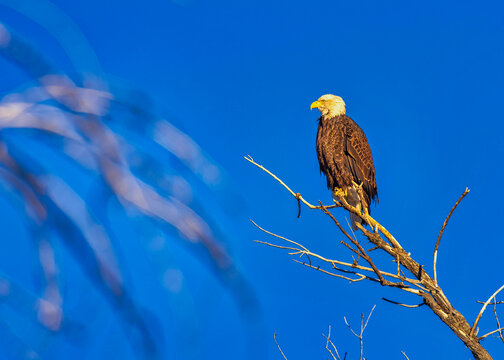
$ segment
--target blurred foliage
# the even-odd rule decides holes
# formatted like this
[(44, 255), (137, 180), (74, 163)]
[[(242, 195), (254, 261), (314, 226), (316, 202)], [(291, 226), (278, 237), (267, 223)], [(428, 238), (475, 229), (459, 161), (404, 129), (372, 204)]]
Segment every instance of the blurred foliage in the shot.
[[(211, 215), (216, 204), (201, 204), (193, 190), (202, 183), (213, 191), (219, 190), (225, 180), (225, 175), (220, 167), (208, 157), (194, 141), (171, 123), (150, 111), (150, 102), (138, 92), (119, 87), (113, 91), (103, 77), (87, 75), (71, 76), (61, 73), (45, 58), (45, 54), (5, 26), (0, 24), (0, 54), (25, 72), (34, 84), (6, 94), (0, 102), (0, 179), (5, 195), (24, 216), (36, 254), (36, 275), (42, 278), (40, 293), (33, 293), (6, 274), (0, 275), (0, 298), (3, 304), (23, 315), (23, 321), (37, 322), (44, 333), (90, 333), (87, 325), (72, 320), (71, 312), (77, 305), (65, 301), (61, 286), (71, 286), (73, 273), (67, 273), (55, 248), (59, 242), (64, 244), (95, 288), (109, 303), (121, 320), (139, 358), (164, 358), (160, 328), (146, 319), (146, 312), (137, 301), (127, 282), (125, 273), (134, 271), (121, 254), (121, 239), (110, 213), (110, 203), (116, 207), (114, 215), (133, 223), (156, 241), (178, 240), (214, 274), (229, 291), (243, 314), (257, 311), (257, 305), (254, 294), (224, 245), (218, 219)], [(9, 324), (0, 321), (4, 350), (12, 357), (42, 357), (41, 349), (9, 329)], [(169, 267), (172, 275), (162, 285), (169, 291), (179, 291), (180, 270)], [(83, 172), (88, 185), (84, 186), (75, 181), (75, 175)], [(144, 246), (145, 252), (158, 252), (161, 246)], [(84, 336), (86, 342), (96, 341), (92, 335)], [(48, 158), (44, 148), (52, 150)]]

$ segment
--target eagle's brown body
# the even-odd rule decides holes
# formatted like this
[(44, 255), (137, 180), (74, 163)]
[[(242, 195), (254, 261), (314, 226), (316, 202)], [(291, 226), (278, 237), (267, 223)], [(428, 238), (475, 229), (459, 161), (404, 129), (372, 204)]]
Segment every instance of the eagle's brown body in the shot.
[(345, 190), (355, 190), (353, 183), (362, 184), (366, 204), (369, 211), (370, 200), (378, 202), (377, 186), (375, 176), (375, 170), (371, 150), (366, 137), (361, 128), (349, 117), (344, 114), (331, 117), (321, 116), (319, 119), (319, 123), (316, 142), (317, 154), (321, 172), (326, 175), (328, 188), (333, 191), (337, 188)]

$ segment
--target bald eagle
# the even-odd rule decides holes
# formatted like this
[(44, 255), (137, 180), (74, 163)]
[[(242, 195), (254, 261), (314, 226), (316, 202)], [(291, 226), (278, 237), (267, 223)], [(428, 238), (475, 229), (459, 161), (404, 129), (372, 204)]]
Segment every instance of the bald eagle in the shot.
[[(312, 103), (310, 109), (318, 108), (321, 113), (319, 121), (316, 143), (317, 155), (321, 172), (325, 174), (327, 181), (327, 187), (333, 192), (333, 196), (340, 191), (350, 205), (356, 207), (361, 211), (365, 209), (369, 211), (370, 200), (378, 203), (378, 197), (372, 153), (366, 137), (363, 131), (351, 118), (346, 115), (345, 104), (341, 97), (329, 94), (321, 96), (317, 101)], [(359, 217), (351, 213), (350, 215), (353, 230), (357, 229), (356, 223), (365, 223)], [(360, 199), (355, 185), (362, 185), (364, 199)]]

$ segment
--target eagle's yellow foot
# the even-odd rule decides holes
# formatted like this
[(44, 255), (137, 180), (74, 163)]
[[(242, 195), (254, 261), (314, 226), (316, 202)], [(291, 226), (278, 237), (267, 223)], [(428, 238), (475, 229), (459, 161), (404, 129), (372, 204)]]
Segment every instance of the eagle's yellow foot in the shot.
[(348, 189), (335, 188), (334, 189), (333, 193), (335, 197), (346, 197), (348, 195), (347, 190)]
[(358, 184), (354, 181), (352, 181), (353, 185), (357, 188), (362, 188), (363, 184), (362, 182), (359, 184)]

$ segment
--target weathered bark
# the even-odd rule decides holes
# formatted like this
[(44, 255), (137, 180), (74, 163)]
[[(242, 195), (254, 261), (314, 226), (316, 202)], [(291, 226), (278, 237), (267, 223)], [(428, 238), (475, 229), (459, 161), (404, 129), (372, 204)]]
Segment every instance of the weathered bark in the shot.
[[(363, 213), (355, 207), (349, 205), (343, 196), (336, 195), (339, 201), (335, 201), (335, 205), (325, 206), (320, 202), (320, 206), (313, 205), (304, 199), (300, 193), (295, 193), (279, 178), (250, 157), (245, 157), (246, 160), (255, 165), (270, 175), (289, 191), (297, 199), (299, 208), (298, 217), (301, 213), (301, 203), (305, 204), (308, 208), (321, 210), (333, 220), (350, 242), (340, 241), (346, 246), (369, 264), (370, 268), (362, 267), (354, 260), (353, 264), (339, 260), (332, 260), (311, 252), (305, 247), (295, 242), (259, 228), (267, 233), (287, 241), (295, 247), (286, 247), (262, 242), (268, 245), (293, 251), (290, 255), (305, 255), (309, 258), (313, 257), (324, 262), (331, 264), (334, 271), (346, 274), (354, 274), (358, 278), (351, 278), (327, 271), (311, 264), (300, 263), (314, 269), (319, 270), (327, 274), (355, 282), (363, 280), (378, 282), (383, 286), (394, 287), (421, 296), (423, 303), (427, 306), (444, 322), (472, 353), (476, 360), (492, 360), (492, 358), (479, 342), (484, 337), (478, 337), (476, 329), (478, 319), (484, 310), (484, 306), (472, 327), (462, 314), (453, 307), (443, 292), (437, 281), (424, 271), (423, 265), (419, 265), (391, 234), (388, 230), (371, 217), (365, 209)], [(368, 231), (357, 221), (356, 225), (370, 242), (374, 245), (373, 249), (366, 250), (344, 230), (337, 220), (327, 209), (335, 207), (341, 207), (361, 218), (365, 223), (370, 225), (374, 232)], [(374, 262), (370, 254), (371, 250), (381, 249), (390, 255), (398, 264), (397, 275), (382, 271)], [(436, 257), (440, 239), (444, 229), (450, 217), (457, 206), (469, 191), (467, 188), (450, 212), (444, 223), (437, 240), (434, 255), (434, 275), (436, 264)], [(415, 279), (409, 278), (400, 273), (400, 266), (404, 267), (412, 274)], [(355, 269), (375, 272), (376, 278), (358, 273)], [(363, 200), (362, 188), (357, 184), (357, 190)], [(488, 301), (504, 288), (503, 285)], [(396, 304), (408, 307), (417, 307), (397, 303)], [(354, 249), (350, 244), (355, 245)]]
[(476, 334), (470, 335), (471, 331), (471, 326), (462, 314), (455, 309), (444, 294), (442, 290), (414, 259), (401, 247), (397, 248), (391, 246), (383, 240), (378, 233), (373, 233), (361, 227), (365, 236), (377, 247), (385, 251), (396, 259), (412, 274), (418, 279), (428, 292), (421, 291), (420, 295), (423, 299), (424, 303), (443, 321), (466, 346), (472, 353), (475, 359), (480, 360), (492, 360), (492, 356), (482, 347)]

